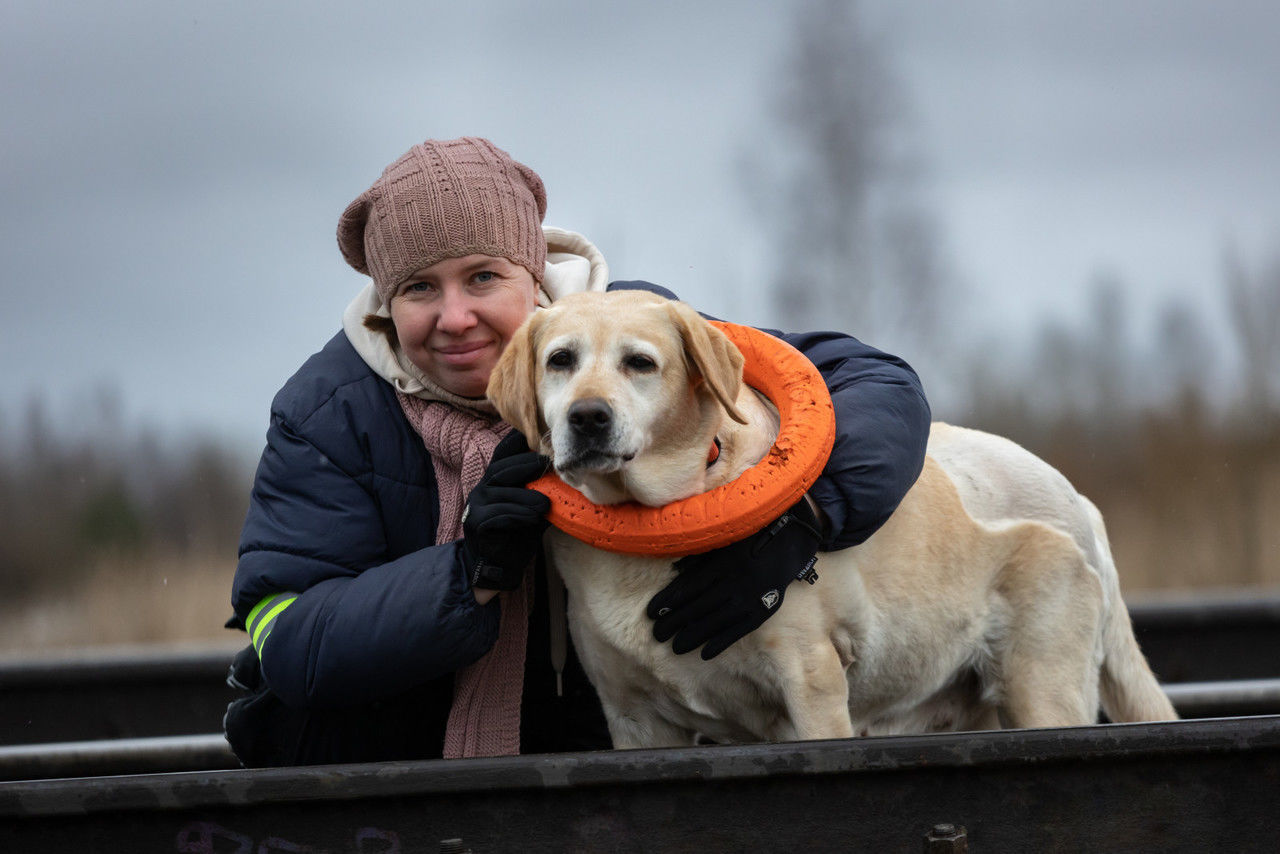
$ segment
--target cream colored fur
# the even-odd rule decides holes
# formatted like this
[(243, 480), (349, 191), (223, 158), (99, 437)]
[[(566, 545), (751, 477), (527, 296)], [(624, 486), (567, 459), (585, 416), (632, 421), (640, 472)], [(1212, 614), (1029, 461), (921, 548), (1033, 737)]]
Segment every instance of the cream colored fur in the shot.
[[(983, 728), (1077, 725), (1095, 722), (1099, 705), (1117, 722), (1176, 718), (1133, 638), (1101, 516), (1057, 471), (1007, 439), (938, 422), (932, 429), (923, 473), (888, 522), (863, 545), (819, 555), (817, 585), (791, 584), (777, 614), (708, 663), (694, 653), (679, 656), (653, 639), (645, 605), (675, 575), (671, 560), (618, 555), (596, 549), (553, 529), (548, 535), (553, 558), (570, 592), (569, 622), (576, 646), (603, 704), (617, 748), (690, 745), (701, 735), (718, 742), (774, 741)], [(562, 477), (598, 504), (632, 500), (658, 506), (729, 482), (766, 453), (779, 426), (774, 409), (741, 382), (741, 357), (722, 335), (685, 305), (634, 291), (570, 296), (535, 314), (514, 337), (494, 372), (488, 392), (501, 414), (552, 457)], [(604, 401), (612, 415), (609, 430), (585, 444), (569, 423), (570, 407), (580, 400)], [(708, 468), (705, 457), (714, 437), (721, 439), (721, 458)]]

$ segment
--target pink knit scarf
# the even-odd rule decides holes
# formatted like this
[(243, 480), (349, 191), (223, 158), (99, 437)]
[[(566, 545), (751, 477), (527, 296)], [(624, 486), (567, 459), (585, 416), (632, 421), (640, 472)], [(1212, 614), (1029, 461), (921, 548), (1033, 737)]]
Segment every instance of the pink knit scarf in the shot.
[[(532, 573), (526, 571), (522, 588), (500, 594), (501, 614), (498, 638), (493, 648), (478, 661), (458, 671), (455, 678), (454, 698), (446, 728), (443, 757), (449, 758), (519, 754), (520, 718), (529, 612), (532, 606)], [(478, 483), (492, 458), (498, 442), (511, 428), (506, 423), (471, 413), (448, 404), (400, 394), (398, 398), (406, 417), (421, 437), (433, 463), (439, 497), (440, 513), (435, 543), (447, 543), (462, 537), (462, 515), (466, 497)]]

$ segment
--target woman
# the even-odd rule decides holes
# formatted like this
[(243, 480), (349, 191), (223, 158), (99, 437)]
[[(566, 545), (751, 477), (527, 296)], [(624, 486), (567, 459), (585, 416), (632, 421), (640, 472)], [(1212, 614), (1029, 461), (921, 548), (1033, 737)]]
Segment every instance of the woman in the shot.
[[(277, 395), (242, 537), (230, 625), (247, 629), (254, 643), (237, 656), (231, 677), (251, 693), (230, 706), (225, 724), (229, 741), (246, 765), (303, 764), (604, 748), (610, 744), (598, 701), (568, 644), (554, 642), (563, 623), (547, 607), (556, 592), (538, 558), (548, 501), (524, 486), (546, 467), (483, 397), (490, 371), (515, 330), (531, 312), (568, 292), (630, 286), (672, 295), (645, 282), (607, 284), (607, 268), (598, 251), (580, 236), (541, 226), (547, 199), (539, 176), (484, 139), (468, 138), (415, 145), (344, 211), (337, 236), (345, 260), (372, 280), (345, 312), (342, 331), (300, 369)], [(785, 336), (822, 370), (836, 405), (838, 434), (831, 460), (806, 500), (785, 514), (800, 524), (768, 527), (746, 541), (682, 561), (677, 579), (650, 605), (657, 639), (710, 658), (769, 617), (759, 593), (802, 576), (815, 551), (860, 543), (886, 520), (921, 469), (930, 413), (917, 377), (906, 364), (836, 332)]]

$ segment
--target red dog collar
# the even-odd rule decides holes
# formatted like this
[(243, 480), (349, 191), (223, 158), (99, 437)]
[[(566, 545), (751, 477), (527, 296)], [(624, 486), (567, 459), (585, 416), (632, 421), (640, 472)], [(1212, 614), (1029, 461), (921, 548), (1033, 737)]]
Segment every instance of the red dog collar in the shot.
[(675, 557), (705, 552), (740, 540), (760, 530), (800, 500), (822, 472), (835, 441), (835, 416), (829, 393), (820, 372), (803, 354), (774, 336), (746, 326), (712, 321), (739, 349), (745, 358), (744, 381), (765, 395), (779, 411), (780, 431), (767, 456), (733, 481), (704, 493), (659, 507), (644, 506), (634, 502), (607, 506), (594, 504), (552, 472), (529, 485), (549, 497), (553, 504), (547, 518), (555, 527), (592, 546), (612, 552), (657, 557)]

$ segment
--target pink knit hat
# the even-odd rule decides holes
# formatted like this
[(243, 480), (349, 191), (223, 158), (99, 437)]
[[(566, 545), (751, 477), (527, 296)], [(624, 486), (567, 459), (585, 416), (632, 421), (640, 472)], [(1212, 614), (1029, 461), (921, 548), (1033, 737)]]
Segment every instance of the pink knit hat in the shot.
[(447, 258), (481, 254), (503, 257), (530, 270), (536, 282), (542, 282), (547, 248), (540, 224), (546, 211), (545, 187), (537, 174), (485, 139), (467, 137), (448, 141), (429, 140), (414, 147), (387, 167), (377, 181), (346, 208), (338, 223), (337, 239), (344, 257), (353, 268), (372, 277), (383, 304), (388, 305), (398, 286), (413, 272)]

